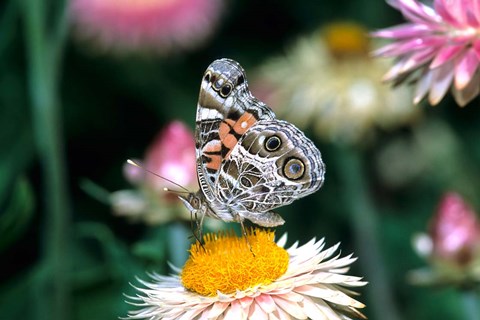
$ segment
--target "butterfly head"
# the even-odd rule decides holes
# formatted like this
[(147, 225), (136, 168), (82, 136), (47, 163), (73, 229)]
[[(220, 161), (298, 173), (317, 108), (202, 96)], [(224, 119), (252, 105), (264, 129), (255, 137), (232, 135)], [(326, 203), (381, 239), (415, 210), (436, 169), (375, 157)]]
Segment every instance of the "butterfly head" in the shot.
[(178, 198), (183, 202), (185, 206), (192, 214), (196, 214), (201, 208), (202, 204), (202, 197), (201, 193), (197, 192), (195, 193), (191, 192), (186, 195), (179, 195)]

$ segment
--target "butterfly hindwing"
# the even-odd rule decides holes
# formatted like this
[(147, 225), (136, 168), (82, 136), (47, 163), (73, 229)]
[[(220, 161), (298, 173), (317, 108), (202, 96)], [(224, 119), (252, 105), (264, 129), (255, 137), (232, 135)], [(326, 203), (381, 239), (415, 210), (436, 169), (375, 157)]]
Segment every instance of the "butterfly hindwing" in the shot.
[(249, 91), (245, 73), (238, 63), (229, 59), (220, 59), (214, 61), (207, 69), (202, 80), (197, 110), (196, 127), (196, 142), (197, 170), (200, 187), (199, 195), (203, 203), (201, 207), (204, 214), (226, 221), (236, 221), (241, 222), (246, 219), (263, 226), (275, 226), (283, 223), (283, 219), (271, 210), (290, 203), (319, 189), (323, 183), (325, 169), (320, 152), (311, 141), (297, 128), (288, 122), (276, 119), (272, 110), (262, 102), (255, 98)]

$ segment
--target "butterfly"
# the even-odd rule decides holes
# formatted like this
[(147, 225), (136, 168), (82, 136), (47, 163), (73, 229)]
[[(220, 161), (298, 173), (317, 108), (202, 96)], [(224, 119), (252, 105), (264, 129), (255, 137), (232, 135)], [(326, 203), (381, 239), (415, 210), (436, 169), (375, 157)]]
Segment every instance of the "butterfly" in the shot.
[(178, 196), (195, 217), (199, 217), (200, 221), (198, 225), (200, 229), (205, 215), (228, 222), (240, 222), (244, 231), (244, 219), (264, 227), (275, 227), (284, 223), (284, 219), (272, 210), (290, 203), (318, 190), (324, 182), (325, 167), (320, 152), (313, 142), (305, 136), (303, 132), (289, 122), (277, 119), (273, 111), (264, 103), (253, 97), (249, 90), (245, 73), (240, 64), (233, 60), (224, 58), (213, 61), (205, 72), (202, 79), (197, 108), (195, 132), (196, 146), (196, 164), (198, 180), (200, 188), (197, 192)]

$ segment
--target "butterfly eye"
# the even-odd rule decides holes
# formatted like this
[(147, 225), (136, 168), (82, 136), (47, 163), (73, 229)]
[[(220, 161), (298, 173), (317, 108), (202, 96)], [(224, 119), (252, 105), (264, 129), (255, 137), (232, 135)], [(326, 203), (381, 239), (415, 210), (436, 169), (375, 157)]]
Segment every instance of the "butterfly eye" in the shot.
[(211, 78), (210, 73), (211, 72), (207, 72), (204, 77), (204, 80), (207, 82), (211, 81), (210, 80), (210, 76)]
[(303, 175), (305, 171), (305, 167), (303, 162), (300, 159), (296, 158), (292, 158), (288, 160), (284, 166), (283, 170), (285, 175), (288, 179), (295, 180), (300, 179)]
[(281, 145), (281, 141), (279, 137), (274, 135), (274, 136), (269, 137), (265, 142), (265, 147), (267, 150), (268, 151), (276, 151)]
[(199, 208), (199, 199), (196, 197), (195, 196), (192, 200), (192, 207), (197, 208)]
[(220, 92), (220, 94), (223, 96), (221, 97), (226, 97), (231, 93), (232, 89), (231, 85), (227, 84), (223, 86)]

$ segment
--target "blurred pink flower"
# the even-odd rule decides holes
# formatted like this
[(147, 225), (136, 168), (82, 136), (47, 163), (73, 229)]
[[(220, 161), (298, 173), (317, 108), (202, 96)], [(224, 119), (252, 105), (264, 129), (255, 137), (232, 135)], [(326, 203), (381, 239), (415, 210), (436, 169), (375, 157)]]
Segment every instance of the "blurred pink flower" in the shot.
[(433, 7), (427, 6), (415, 0), (386, 0), (390, 5), (400, 11), (408, 22), (404, 24), (374, 32), (372, 36), (394, 40), (394, 42), (374, 52), (375, 56), (394, 57), (398, 60), (385, 76), (383, 80), (396, 84), (413, 80), (416, 84), (416, 91), (414, 97), (414, 103), (419, 103), (428, 92), (428, 102), (433, 105), (439, 104), (450, 87), (456, 101), (460, 106), (464, 106), (477, 96), (480, 90), (480, 73), (478, 69), (480, 58), (480, 0), (433, 0)]
[(461, 196), (453, 192), (449, 192), (443, 196), (438, 206), (437, 210), (430, 223), (428, 234), (422, 233), (416, 235), (413, 239), (413, 245), (418, 254), (428, 260), (429, 267), (413, 270), (408, 275), (411, 283), (419, 285), (443, 285), (464, 287), (480, 282), (480, 223), (475, 211), (467, 204)]
[[(154, 139), (147, 151), (144, 160), (145, 167), (149, 170), (154, 172), (187, 188), (196, 187), (197, 180), (196, 171), (196, 166), (195, 143), (193, 134), (189, 128), (180, 121), (173, 121), (164, 128)], [(145, 176), (146, 184), (158, 191), (162, 191), (166, 184), (165, 181), (153, 175), (150, 174)]]
[[(165, 187), (175, 190), (181, 189), (167, 181), (131, 164), (126, 163), (124, 167), (124, 175), (128, 181), (135, 185), (136, 189), (117, 191), (111, 194), (111, 203), (116, 214), (130, 217), (135, 220), (142, 220), (150, 224), (161, 224), (178, 218), (189, 220), (190, 214), (178, 199), (176, 193), (163, 191)], [(135, 160), (135, 162), (154, 173), (170, 180), (190, 190), (198, 189), (196, 169), (195, 143), (193, 134), (187, 126), (179, 121), (173, 121), (160, 131), (147, 150), (143, 161)]]
[(480, 246), (480, 225), (475, 212), (458, 194), (451, 192), (443, 196), (436, 213), (431, 222), (430, 229), (430, 234), (433, 246), (433, 255), (438, 258), (446, 260), (462, 265), (471, 261), (475, 252)]
[(71, 19), (77, 36), (84, 39), (91, 40), (100, 48), (104, 50), (123, 51), (152, 51), (158, 53), (170, 52), (176, 49), (188, 49), (196, 46), (206, 39), (212, 32), (213, 28), (217, 23), (223, 8), (223, 0), (72, 0), (70, 6)]

